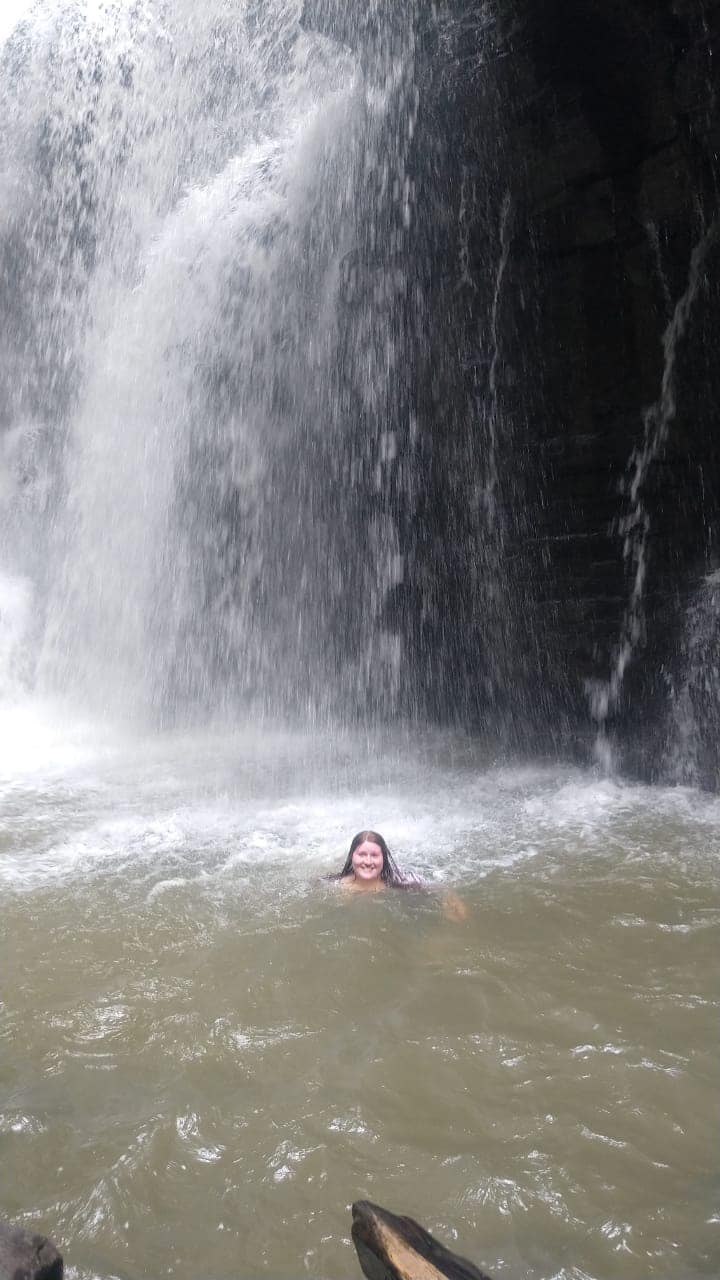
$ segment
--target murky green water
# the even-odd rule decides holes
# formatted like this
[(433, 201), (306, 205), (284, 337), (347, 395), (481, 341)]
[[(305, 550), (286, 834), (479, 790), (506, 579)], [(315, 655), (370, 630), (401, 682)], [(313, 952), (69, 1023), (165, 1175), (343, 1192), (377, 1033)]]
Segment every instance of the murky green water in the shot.
[[(458, 739), (389, 743), (315, 742), (284, 735), (102, 742), (19, 720), (2, 748), (0, 842), (2, 912), (0, 1044), (0, 1215), (44, 1228), (61, 1244), (71, 1277), (358, 1277), (347, 1206), (360, 1196), (413, 1216), (497, 1277), (688, 1280), (720, 1273), (720, 1172), (717, 1151), (720, 801), (696, 793), (627, 786), (563, 767), (499, 767)], [(366, 824), (384, 831), (401, 864), (462, 892), (471, 912), (465, 924), (444, 920), (437, 894), (396, 893), (369, 900), (344, 899), (320, 877), (340, 865), (351, 834)]]

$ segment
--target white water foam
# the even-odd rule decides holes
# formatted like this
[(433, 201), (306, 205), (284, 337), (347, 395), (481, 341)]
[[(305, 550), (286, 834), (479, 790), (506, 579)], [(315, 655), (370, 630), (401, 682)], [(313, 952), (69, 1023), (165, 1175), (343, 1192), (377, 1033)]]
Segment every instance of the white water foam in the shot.
[[(17, 891), (99, 877), (143, 886), (148, 899), (190, 886), (221, 897), (251, 879), (259, 892), (305, 894), (324, 873), (339, 869), (352, 833), (366, 825), (382, 830), (402, 867), (438, 884), (472, 884), (490, 874), (510, 874), (523, 865), (623, 855), (677, 860), (716, 856), (720, 801), (683, 788), (661, 790), (609, 781), (590, 772), (553, 767), (462, 767), (442, 761), (448, 742), (378, 744), (377, 753), (360, 754), (350, 739), (332, 742), (284, 732), (180, 735), (140, 739), (100, 736), (86, 725), (69, 733), (37, 711), (13, 722), (15, 750), (0, 757), (6, 852), (0, 862), (0, 882)], [(667, 847), (656, 845), (661, 828)]]

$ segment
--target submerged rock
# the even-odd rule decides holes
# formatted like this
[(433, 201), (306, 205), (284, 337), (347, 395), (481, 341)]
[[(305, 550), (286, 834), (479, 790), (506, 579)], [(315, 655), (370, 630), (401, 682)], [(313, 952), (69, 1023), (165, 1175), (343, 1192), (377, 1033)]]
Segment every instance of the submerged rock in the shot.
[(62, 1280), (64, 1271), (62, 1257), (52, 1242), (44, 1236), (4, 1222), (0, 1222), (0, 1280)]

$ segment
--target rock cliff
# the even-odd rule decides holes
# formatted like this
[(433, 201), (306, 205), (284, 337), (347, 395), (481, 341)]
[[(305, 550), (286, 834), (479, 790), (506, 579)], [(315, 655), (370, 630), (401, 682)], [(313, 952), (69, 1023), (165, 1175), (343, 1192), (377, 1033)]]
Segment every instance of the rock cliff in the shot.
[(404, 629), (420, 697), (433, 713), (495, 723), (511, 743), (589, 750), (599, 733), (631, 770), (654, 775), (668, 768), (668, 715), (683, 669), (687, 609), (717, 561), (720, 454), (716, 422), (720, 391), (720, 364), (715, 356), (719, 314), (717, 55), (720, 51), (720, 4), (663, 1), (629, 6), (610, 0), (497, 0), (491, 5), (448, 0), (416, 9), (415, 72), (419, 105), (413, 152), (414, 216), (407, 242), (408, 320), (414, 335), (412, 475), (422, 477), (403, 506), (408, 570), (394, 624)]

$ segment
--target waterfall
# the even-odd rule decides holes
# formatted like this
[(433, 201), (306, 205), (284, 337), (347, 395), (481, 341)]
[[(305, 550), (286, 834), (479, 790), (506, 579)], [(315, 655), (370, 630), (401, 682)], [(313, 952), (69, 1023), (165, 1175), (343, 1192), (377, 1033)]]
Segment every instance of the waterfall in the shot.
[(478, 557), (482, 566), (473, 590), (477, 601), (482, 603), (488, 654), (488, 673), (486, 680), (488, 696), (494, 700), (507, 677), (508, 640), (511, 627), (506, 553), (507, 527), (507, 511), (503, 508), (511, 496), (501, 488), (503, 447), (507, 448), (507, 425), (503, 420), (501, 390), (503, 383), (503, 356), (499, 320), (504, 284), (512, 243), (512, 204), (510, 191), (506, 189), (499, 210), (496, 257), (490, 280), (491, 291), (487, 338), (488, 354), (487, 392), (481, 401), (484, 446), (483, 481), (478, 493)]
[(677, 301), (663, 336), (663, 370), (659, 398), (644, 412), (642, 443), (631, 453), (621, 490), (628, 500), (628, 510), (617, 522), (617, 529), (622, 539), (623, 558), (629, 582), (629, 593), (610, 672), (606, 681), (588, 682), (591, 711), (598, 728), (595, 751), (597, 758), (609, 768), (612, 763), (612, 750), (606, 736), (607, 719), (619, 704), (627, 669), (644, 635), (645, 625), (645, 586), (648, 564), (648, 547), (651, 523), (644, 497), (644, 488), (650, 469), (661, 454), (676, 413), (676, 366), (679, 349), (685, 335), (695, 301), (703, 281), (706, 258), (718, 239), (720, 224), (716, 218), (704, 229), (691, 254), (686, 288)]
[(23, 640), (26, 633), (31, 601), (31, 591), (29, 583), (23, 578), (2, 574), (0, 578), (0, 699), (10, 699), (15, 696), (23, 681)]
[(392, 410), (402, 272), (379, 300), (356, 285), (367, 256), (396, 252), (411, 220), (413, 192), (406, 161), (416, 108), (410, 34), (379, 35), (362, 53), (302, 25), (302, 0), (188, 3), (37, 5), (3, 49), (2, 111), (7, 128), (0, 161), (8, 197), (0, 230), (2, 278), (12, 317), (0, 356), (6, 382), (5, 481), (0, 496), (7, 573), (31, 583), (34, 599), (26, 682), (104, 711), (166, 719), (243, 708), (261, 714), (327, 715), (390, 697), (401, 655), (379, 626), (385, 595), (403, 576), (388, 479), (395, 455)]
[(498, 388), (498, 368), (501, 358), (498, 331), (498, 314), (504, 278), (507, 267), (511, 243), (510, 229), (511, 209), (511, 198), (508, 190), (504, 196), (501, 209), (498, 238), (499, 242), (499, 253), (494, 282), (490, 322), (490, 333), (491, 355), (488, 380), (490, 399), (488, 418), (489, 447), (485, 503), (487, 509), (488, 523), (491, 531), (498, 522), (497, 493), (499, 480), (498, 465), (498, 441), (499, 419)]

